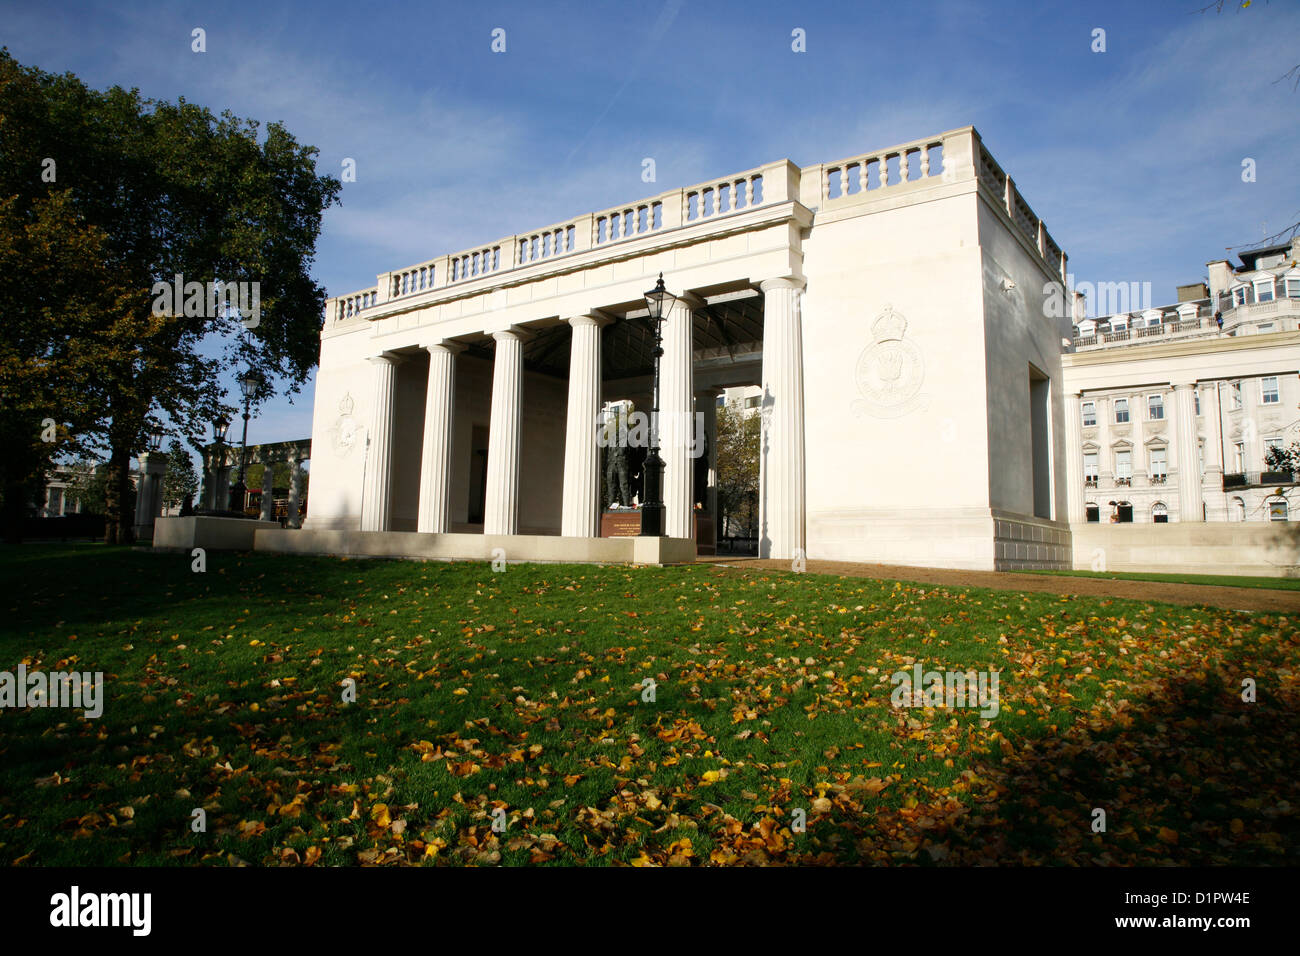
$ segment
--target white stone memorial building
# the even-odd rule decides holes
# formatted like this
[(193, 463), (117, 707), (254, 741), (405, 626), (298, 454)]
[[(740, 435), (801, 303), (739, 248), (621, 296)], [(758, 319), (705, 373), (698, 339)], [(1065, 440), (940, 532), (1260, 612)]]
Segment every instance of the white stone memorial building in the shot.
[[(806, 167), (784, 159), (380, 273), (374, 286), (328, 300), (314, 398), (312, 505), (302, 531), (257, 532), (258, 549), (474, 558), (670, 560), (692, 553), (696, 487), (696, 421), (711, 429), (716, 397), (724, 389), (753, 385), (761, 389), (760, 554), (980, 569), (1067, 566), (1071, 563), (1062, 344), (1072, 333), (1070, 317), (1049, 318), (1045, 288), (1066, 276), (1066, 257), (971, 126), (892, 147)], [(666, 536), (660, 543), (602, 540), (597, 422), (604, 403), (626, 399), (650, 409), (654, 341), (643, 296), (661, 274), (676, 300), (663, 323), (661, 422)]]

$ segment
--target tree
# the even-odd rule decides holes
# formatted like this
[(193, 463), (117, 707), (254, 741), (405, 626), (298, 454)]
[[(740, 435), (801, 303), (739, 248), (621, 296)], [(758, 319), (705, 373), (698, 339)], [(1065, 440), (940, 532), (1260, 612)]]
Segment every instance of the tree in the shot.
[[(316, 361), (324, 292), (308, 275), (323, 210), (337, 201), (339, 181), (315, 174), (315, 148), (300, 146), (279, 123), (266, 126), (179, 100), (174, 103), (145, 99), (135, 90), (92, 91), (71, 73), (57, 76), (19, 65), (0, 48), (0, 202), (0, 260), (8, 256), (18, 268), (0, 268), (0, 292), (9, 310), (0, 332), (0, 438), (31, 436), (33, 423), (55, 418), (69, 449), (106, 451), (109, 468), (107, 542), (128, 540), (133, 518), (128, 506), (129, 464), (158, 418), (165, 417), (195, 446), (216, 414), (236, 412), (213, 387), (226, 370), (252, 368), (264, 377), (259, 398), (298, 391)], [(5, 488), (19, 473), (43, 466), (61, 449), (32, 445), (24, 459), (4, 470)], [(216, 293), (224, 286), (258, 292), (244, 297), (244, 312), (223, 307)], [(183, 301), (159, 294), (181, 276)], [(65, 259), (72, 263), (67, 279), (59, 273)]]
[(180, 507), (188, 496), (192, 501), (198, 492), (199, 482), (190, 453), (177, 441), (173, 440), (169, 446), (167, 470), (163, 481), (162, 504), (167, 508)]
[(759, 481), (759, 459), (761, 436), (761, 420), (759, 414), (746, 414), (739, 400), (733, 400), (718, 409), (716, 426), (718, 485), (718, 509), (723, 518), (724, 534), (733, 534), (738, 523), (747, 535), (754, 533)]
[[(108, 507), (108, 491), (111, 479), (110, 471), (106, 463), (86, 460), (73, 463), (68, 469), (69, 479), (66, 494), (68, 499), (80, 502), (82, 514), (105, 515)], [(134, 510), (135, 492), (133, 485), (128, 484), (127, 501)]]
[(1266, 451), (1265, 460), (1268, 470), (1287, 474), (1294, 476), (1300, 471), (1300, 440), (1296, 440), (1289, 447), (1271, 446)]

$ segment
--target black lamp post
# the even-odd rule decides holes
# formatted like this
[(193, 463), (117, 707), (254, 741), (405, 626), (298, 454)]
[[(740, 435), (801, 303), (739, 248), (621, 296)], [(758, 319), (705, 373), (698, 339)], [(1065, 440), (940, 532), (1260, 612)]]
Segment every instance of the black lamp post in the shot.
[(148, 451), (152, 453), (160, 450), (165, 436), (165, 430), (160, 426), (156, 425), (150, 430), (148, 441)]
[[(211, 505), (213, 514), (222, 514), (221, 503), (218, 498), (219, 490), (219, 477), (224, 464), (224, 452), (223, 448), (230, 425), (230, 419), (222, 413), (212, 420), (213, 444), (213, 450), (211, 460)], [(203, 501), (206, 508), (207, 499)]]
[(251, 368), (240, 378), (239, 383), (244, 398), (243, 413), (243, 426), (240, 467), (237, 482), (231, 490), (230, 511), (243, 515), (246, 494), (245, 475), (247, 460), (247, 433), (250, 414), (250, 404), (262, 383), (262, 376)]
[(661, 273), (654, 289), (645, 293), (649, 317), (654, 327), (654, 363), (653, 400), (650, 422), (650, 445), (643, 469), (645, 485), (641, 509), (640, 536), (663, 536), (665, 508), (662, 496), (664, 462), (660, 455), (658, 419), (661, 393), (660, 367), (663, 354), (661, 332), (661, 326), (676, 297), (667, 291)]

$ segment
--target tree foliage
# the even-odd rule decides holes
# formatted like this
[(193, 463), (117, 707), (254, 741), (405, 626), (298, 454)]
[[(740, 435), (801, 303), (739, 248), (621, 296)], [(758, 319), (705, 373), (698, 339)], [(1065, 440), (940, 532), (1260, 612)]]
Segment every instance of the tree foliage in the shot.
[(172, 440), (168, 452), (168, 462), (163, 484), (162, 502), (165, 508), (175, 508), (183, 504), (188, 496), (192, 503), (199, 490), (198, 476), (190, 453), (178, 441)]
[(733, 400), (718, 408), (716, 424), (718, 484), (718, 507), (727, 533), (735, 534), (739, 531), (752, 534), (755, 526), (759, 480), (759, 457), (761, 437), (761, 420), (758, 414), (747, 414), (739, 400)]
[[(323, 211), (337, 199), (340, 183), (315, 171), (315, 148), (299, 145), (284, 127), (211, 112), (182, 98), (173, 103), (143, 98), (137, 89), (92, 90), (71, 74), (54, 75), (20, 65), (0, 49), (0, 291), (11, 312), (0, 328), (0, 438), (26, 440), (25, 454), (3, 472), (6, 488), (64, 451), (106, 451), (110, 468), (108, 541), (124, 539), (133, 521), (125, 503), (129, 464), (157, 419), (165, 418), (196, 447), (217, 412), (234, 413), (216, 384), (229, 369), (253, 368), (264, 377), (260, 398), (298, 391), (316, 362), (324, 292), (308, 275)], [(180, 275), (185, 283), (259, 283), (261, 312), (255, 318), (215, 309), (199, 316), (158, 308), (155, 284)], [(60, 442), (42, 442), (32, 427), (50, 417), (60, 425)], [(21, 508), (6, 495), (6, 510)]]

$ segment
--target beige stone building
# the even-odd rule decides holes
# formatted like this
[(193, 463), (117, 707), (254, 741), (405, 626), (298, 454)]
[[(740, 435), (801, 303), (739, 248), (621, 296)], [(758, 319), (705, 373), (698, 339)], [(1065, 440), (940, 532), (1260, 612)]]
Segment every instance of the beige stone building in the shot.
[(1181, 287), (1178, 304), (1077, 322), (1072, 351), (1062, 359), (1071, 454), (1069, 480), (1072, 522), (1168, 523), (1193, 521), (1246, 522), (1295, 520), (1294, 475), (1270, 471), (1265, 459), (1269, 446), (1290, 446), (1300, 435), (1300, 241), (1244, 253), (1237, 267), (1223, 260), (1208, 263), (1209, 283)]

